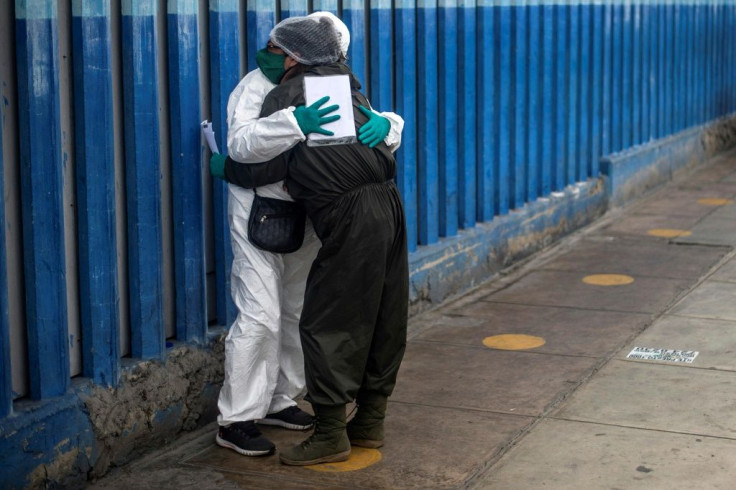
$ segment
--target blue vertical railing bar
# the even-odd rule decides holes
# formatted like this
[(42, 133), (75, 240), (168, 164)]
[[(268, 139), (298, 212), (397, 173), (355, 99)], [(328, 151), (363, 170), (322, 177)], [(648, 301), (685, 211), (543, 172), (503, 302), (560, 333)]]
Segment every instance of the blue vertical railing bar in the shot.
[[(363, 0), (344, 0), (343, 3), (342, 19), (350, 31), (351, 39), (347, 57), (347, 62), (353, 72), (363, 86), (367, 89), (366, 70), (366, 18)], [(411, 11), (416, 11), (412, 3)], [(397, 45), (397, 50), (401, 48)], [(406, 7), (403, 11), (410, 8)], [(417, 36), (414, 34), (413, 39)]]
[(498, 214), (508, 214), (511, 204), (513, 190), (512, 186), (513, 144), (513, 106), (512, 102), (513, 92), (513, 26), (512, 7), (504, 5), (497, 7), (495, 32), (497, 37), (495, 44), (498, 48), (498, 78), (495, 84), (498, 89), (497, 93), (498, 101), (496, 105), (498, 109), (497, 135), (498, 153), (496, 172), (497, 180), (495, 191), (497, 202), (496, 206)]
[(338, 11), (338, 0), (313, 0), (312, 3), (313, 11), (328, 11), (336, 15), (337, 15)]
[(82, 327), (83, 373), (97, 384), (114, 385), (118, 379), (120, 350), (119, 344), (118, 293), (116, 237), (115, 182), (114, 158), (110, 12), (108, 3), (89, 0), (74, 0), (73, 5), (72, 32), (74, 52), (75, 151), (76, 159), (80, 309)]
[(674, 85), (675, 70), (674, 61), (674, 24), (673, 20), (674, 16), (674, 6), (671, 2), (665, 5), (665, 70), (666, 75), (665, 84), (665, 111), (664, 115), (665, 125), (665, 136), (675, 132), (674, 117), (674, 106), (675, 102)]
[(541, 119), (542, 123), (541, 132), (541, 155), (540, 196), (547, 196), (551, 192), (554, 161), (555, 157), (555, 101), (557, 97), (555, 90), (555, 24), (554, 7), (546, 3), (543, 7), (541, 28), (542, 28), (541, 50), (542, 58), (542, 74), (541, 93), (542, 99), (541, 110), (542, 114)]
[(706, 79), (707, 59), (706, 61), (707, 54), (704, 40), (707, 34), (707, 9), (705, 5), (700, 4), (696, 4), (698, 11), (697, 19), (699, 19), (698, 32), (698, 43), (699, 53), (697, 67), (698, 78), (697, 82), (699, 87), (698, 94), (698, 124), (702, 124), (706, 119), (707, 95)]
[(603, 112), (602, 103), (603, 53), (603, 7), (597, 3), (591, 6), (591, 21), (589, 25), (591, 43), (590, 48), (590, 75), (589, 79), (591, 87), (590, 96), (591, 102), (590, 113), (591, 117), (589, 137), (590, 155), (587, 163), (589, 176), (598, 178), (599, 170), (598, 163), (602, 154), (601, 148), (602, 142), (602, 124)]
[(555, 157), (553, 170), (552, 191), (563, 189), (566, 184), (567, 133), (569, 129), (568, 124), (568, 68), (567, 64), (568, 46), (567, 6), (556, 4), (554, 8), (555, 12), (555, 84), (554, 88), (555, 94)]
[(649, 125), (648, 134), (649, 140), (656, 138), (657, 131), (658, 111), (658, 82), (657, 77), (658, 55), (658, 36), (656, 27), (657, 25), (657, 7), (648, 3), (645, 8), (647, 12), (648, 21), (646, 34), (648, 39), (649, 55), (648, 53), (649, 61), (647, 76), (649, 95)]
[(680, 28), (680, 3), (672, 5), (671, 21), (673, 41), (672, 65), (673, 83), (672, 89), (673, 93), (672, 115), (673, 121), (672, 133), (682, 130), (681, 120), (682, 112), (684, 108), (684, 102), (681, 91), (681, 70), (682, 66), (681, 59), (681, 43), (683, 38)]
[[(13, 399), (10, 346), (10, 336), (8, 312), (8, 298), (5, 230), (6, 226), (5, 213), (5, 200), (0, 198), (0, 418), (4, 418), (12, 412), (12, 403)], [(2, 107), (0, 111), (0, 188), (4, 188), (3, 128), (6, 108)]]
[(623, 13), (624, 9), (623, 5), (617, 4), (612, 7), (613, 18), (612, 23), (612, 67), (611, 71), (612, 83), (611, 106), (612, 111), (611, 128), (611, 151), (616, 152), (622, 150), (623, 132), (626, 128), (624, 124), (623, 113), (625, 102), (623, 95), (623, 88), (624, 82), (622, 62), (623, 58), (624, 33), (623, 24)]
[(392, 13), (390, 0), (370, 0), (370, 7), (371, 16), (370, 29), (370, 102), (379, 112), (391, 110), (393, 106), (392, 95), (393, 80)]
[(437, 140), (438, 136), (437, 115), (438, 111), (437, 96), (437, 5), (436, 0), (417, 0), (417, 133), (418, 155), (417, 163), (418, 173), (418, 234), (420, 244), (430, 244), (438, 241), (439, 229), (438, 161), (437, 157), (438, 151)]
[(641, 70), (642, 58), (641, 15), (640, 8), (642, 7), (638, 4), (631, 7), (632, 49), (632, 53), (631, 57), (632, 65), (632, 119), (631, 144), (635, 145), (642, 142), (642, 135), (641, 92), (640, 88), (642, 84)]
[(591, 35), (590, 28), (592, 22), (590, 5), (582, 4), (578, 7), (579, 11), (579, 57), (580, 61), (578, 90), (579, 96), (578, 147), (577, 160), (577, 181), (585, 181), (589, 175), (588, 164), (590, 156), (591, 90), (597, 90), (591, 83)]
[[(459, 208), (458, 222), (460, 227), (465, 228), (474, 227), (476, 220), (476, 167), (477, 163), (476, 122), (476, 110), (477, 106), (476, 95), (477, 46), (476, 41), (476, 0), (460, 0), (458, 15), (459, 47), (458, 60), (458, 107), (460, 111), (458, 125), (458, 196)], [(485, 55), (484, 62), (488, 62)]]
[(125, 160), (127, 196), (129, 285), (130, 294), (131, 350), (132, 357), (145, 358), (161, 358), (164, 353), (164, 332), (163, 328), (161, 207), (158, 109), (156, 27), (157, 1), (122, 0), (122, 52), (124, 103)]
[(613, 49), (613, 8), (610, 3), (606, 3), (601, 9), (603, 30), (602, 41), (602, 82), (601, 86), (602, 90), (601, 113), (602, 111), (601, 130), (601, 155), (606, 155), (610, 153), (612, 149), (612, 101), (611, 103), (612, 91)]
[(621, 49), (620, 53), (621, 63), (621, 78), (622, 84), (620, 105), (622, 109), (620, 122), (621, 128), (621, 136), (619, 150), (632, 146), (633, 117), (633, 86), (634, 82), (633, 77), (633, 48), (632, 41), (633, 31), (630, 0), (628, 0), (622, 7), (621, 28)]
[(417, 67), (416, 44), (416, 5), (415, 0), (398, 0), (396, 6), (395, 18), (396, 26), (395, 30), (396, 44), (396, 112), (402, 116), (405, 122), (402, 134), (402, 143), (397, 153), (397, 184), (403, 200), (407, 223), (407, 231), (409, 250), (414, 251), (417, 247), (418, 238), (417, 223), (418, 212), (417, 207), (417, 122), (416, 73)]
[(494, 24), (494, 9), (491, 0), (479, 0), (477, 7), (477, 39), (478, 45), (477, 52), (481, 53), (485, 62), (477, 65), (478, 86), (477, 95), (478, 99), (477, 110), (477, 146), (476, 187), (477, 191), (476, 210), (478, 221), (491, 221), (495, 213), (495, 163), (497, 159), (495, 134), (496, 130), (494, 123), (497, 112), (495, 103), (497, 99), (497, 86), (494, 82), (494, 72), (496, 64), (496, 54), (494, 42), (495, 31)]
[(510, 193), (511, 201), (510, 207), (516, 209), (522, 207), (526, 200), (526, 187), (527, 183), (526, 174), (528, 162), (528, 136), (527, 132), (528, 116), (528, 102), (529, 98), (528, 85), (528, 42), (527, 7), (523, 4), (512, 8), (512, 25), (511, 29), (512, 43), (512, 92), (510, 102), (512, 107), (511, 114), (513, 123), (512, 150), (510, 180), (511, 189)]
[(173, 214), (175, 299), (176, 339), (183, 341), (201, 341), (205, 337), (207, 324), (203, 202), (202, 197), (202, 172), (198, 171), (202, 164), (200, 130), (196, 123), (201, 120), (199, 101), (199, 44), (198, 25), (199, 17), (197, 0), (168, 0), (168, 32), (170, 128)]
[(641, 65), (640, 78), (638, 83), (641, 101), (641, 142), (647, 142), (650, 138), (649, 132), (650, 124), (650, 108), (649, 97), (650, 83), (649, 79), (650, 55), (649, 16), (648, 5), (639, 5), (640, 28), (641, 54)]
[(30, 0), (25, 2), (16, 2), (16, 47), (18, 80), (19, 146), (25, 283), (30, 393), (33, 400), (61, 395), (68, 389), (70, 376), (67, 331), (66, 281), (63, 228), (62, 175), (63, 170), (61, 157), (59, 83), (57, 15), (57, 1)]
[(282, 20), (291, 17), (300, 16), (304, 16), (308, 14), (308, 0), (282, 0), (280, 3), (280, 14)]
[[(227, 153), (227, 104), (229, 95), (238, 83), (239, 77), (239, 21), (238, 16), (239, 11), (238, 0), (210, 0), (209, 22), (210, 70), (210, 83), (212, 120), (220, 152)], [(228, 267), (232, 260), (232, 254), (229, 230), (227, 223), (227, 205), (228, 195), (227, 184), (218, 179), (213, 179), (213, 223), (214, 237), (216, 316), (218, 325), (230, 325), (236, 317), (236, 309), (230, 293), (230, 275)]]
[(457, 0), (440, 0), (438, 8), (438, 67), (446, 67), (438, 72), (438, 107), (439, 135), (438, 139), (439, 167), (439, 236), (452, 236), (458, 233), (458, 113), (462, 111), (458, 102), (458, 71), (446, 68), (458, 65), (458, 57)]
[(542, 96), (540, 91), (542, 52), (540, 44), (541, 38), (541, 6), (534, 4), (527, 7), (528, 23), (527, 27), (528, 31), (528, 105), (527, 128), (528, 141), (527, 164), (526, 195), (527, 202), (535, 201), (539, 194), (539, 178), (541, 170), (541, 106)]
[(247, 54), (247, 70), (251, 71), (257, 68), (255, 57), (258, 50), (265, 48), (269, 38), (270, 32), (276, 22), (276, 4), (275, 0), (247, 0), (247, 14), (246, 34), (247, 46), (246, 50)]
[(568, 46), (567, 50), (568, 82), (568, 118), (566, 168), (566, 184), (570, 185), (578, 180), (577, 166), (579, 154), (579, 132), (578, 122), (580, 115), (579, 95), (580, 91), (580, 59), (579, 14), (578, 5), (568, 5)]

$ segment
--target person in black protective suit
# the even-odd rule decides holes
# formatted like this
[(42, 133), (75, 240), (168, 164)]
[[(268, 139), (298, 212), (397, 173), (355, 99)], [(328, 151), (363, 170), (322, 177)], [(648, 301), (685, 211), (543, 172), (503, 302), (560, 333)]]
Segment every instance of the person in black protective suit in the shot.
[[(248, 189), (283, 180), (291, 196), (304, 205), (322, 245), (308, 275), (300, 331), (305, 361), (307, 400), (312, 404), (316, 418), (315, 433), (299, 445), (280, 452), (280, 459), (284, 464), (303, 465), (346, 460), (350, 453), (350, 444), (366, 447), (381, 447), (384, 437), (383, 424), (388, 398), (392, 393), (405, 349), (408, 307), (408, 254), (404, 209), (395, 183), (396, 165), (394, 157), (383, 142), (373, 148), (360, 144), (311, 147), (302, 142), (269, 162), (244, 166), (228, 159), (225, 164), (225, 180)], [(285, 107), (304, 105), (303, 77), (348, 74), (351, 78), (354, 119), (358, 129), (369, 119), (359, 106), (370, 106), (359, 90), (360, 84), (344, 63), (318, 66), (298, 65), (292, 76), (270, 92), (262, 105), (261, 118)], [(346, 404), (355, 400), (358, 406), (356, 416), (346, 425)]]

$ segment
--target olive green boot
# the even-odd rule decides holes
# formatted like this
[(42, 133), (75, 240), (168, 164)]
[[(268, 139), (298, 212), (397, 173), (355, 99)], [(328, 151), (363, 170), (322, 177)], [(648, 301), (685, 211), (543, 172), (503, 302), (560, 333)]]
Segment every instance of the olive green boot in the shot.
[(298, 445), (280, 452), (280, 460), (283, 464), (301, 466), (312, 465), (321, 463), (345, 461), (349, 458), (351, 445), (346, 433), (346, 412), (345, 405), (331, 406), (313, 405), (315, 416), (315, 429), (311, 436)]
[(387, 397), (382, 395), (371, 394), (369, 395), (360, 395), (356, 401), (357, 405), (357, 413), (353, 419), (347, 424), (347, 434), (352, 445), (369, 448), (378, 448), (384, 445), (384, 421), (387, 404)]

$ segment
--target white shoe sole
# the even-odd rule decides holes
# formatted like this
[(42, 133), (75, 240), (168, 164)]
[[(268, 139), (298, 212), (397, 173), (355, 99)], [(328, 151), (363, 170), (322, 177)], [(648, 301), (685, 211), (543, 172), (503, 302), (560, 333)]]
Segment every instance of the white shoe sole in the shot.
[(256, 420), (256, 423), (263, 425), (277, 426), (291, 430), (297, 430), (302, 431), (310, 429), (314, 426), (314, 424), (304, 425), (291, 424), (278, 419), (274, 419), (264, 418), (265, 419)]
[(275, 448), (268, 450), (255, 451), (251, 450), (247, 450), (243, 449), (228, 441), (221, 438), (217, 434), (216, 438), (216, 442), (219, 446), (231, 449), (237, 452), (242, 455), (249, 456), (264, 456), (273, 454), (275, 452)]

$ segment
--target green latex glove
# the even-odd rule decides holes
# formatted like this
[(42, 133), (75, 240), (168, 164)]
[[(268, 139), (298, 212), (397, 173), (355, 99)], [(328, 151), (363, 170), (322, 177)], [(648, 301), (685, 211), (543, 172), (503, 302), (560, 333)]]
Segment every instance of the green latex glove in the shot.
[(301, 130), (305, 135), (311, 133), (318, 133), (331, 136), (335, 133), (321, 128), (321, 126), (340, 119), (339, 115), (325, 117), (326, 115), (339, 109), (339, 105), (334, 105), (321, 109), (319, 108), (329, 100), (329, 96), (325, 96), (309, 106), (298, 106), (293, 113)]
[(379, 115), (367, 108), (361, 105), (359, 108), (363, 114), (368, 117), (368, 121), (360, 127), (358, 136), (361, 143), (370, 147), (373, 148), (385, 139), (389, 132), (391, 125), (388, 119)]
[(225, 168), (226, 156), (218, 153), (214, 153), (211, 157), (209, 162), (210, 172), (212, 176), (220, 179), (225, 180)]

